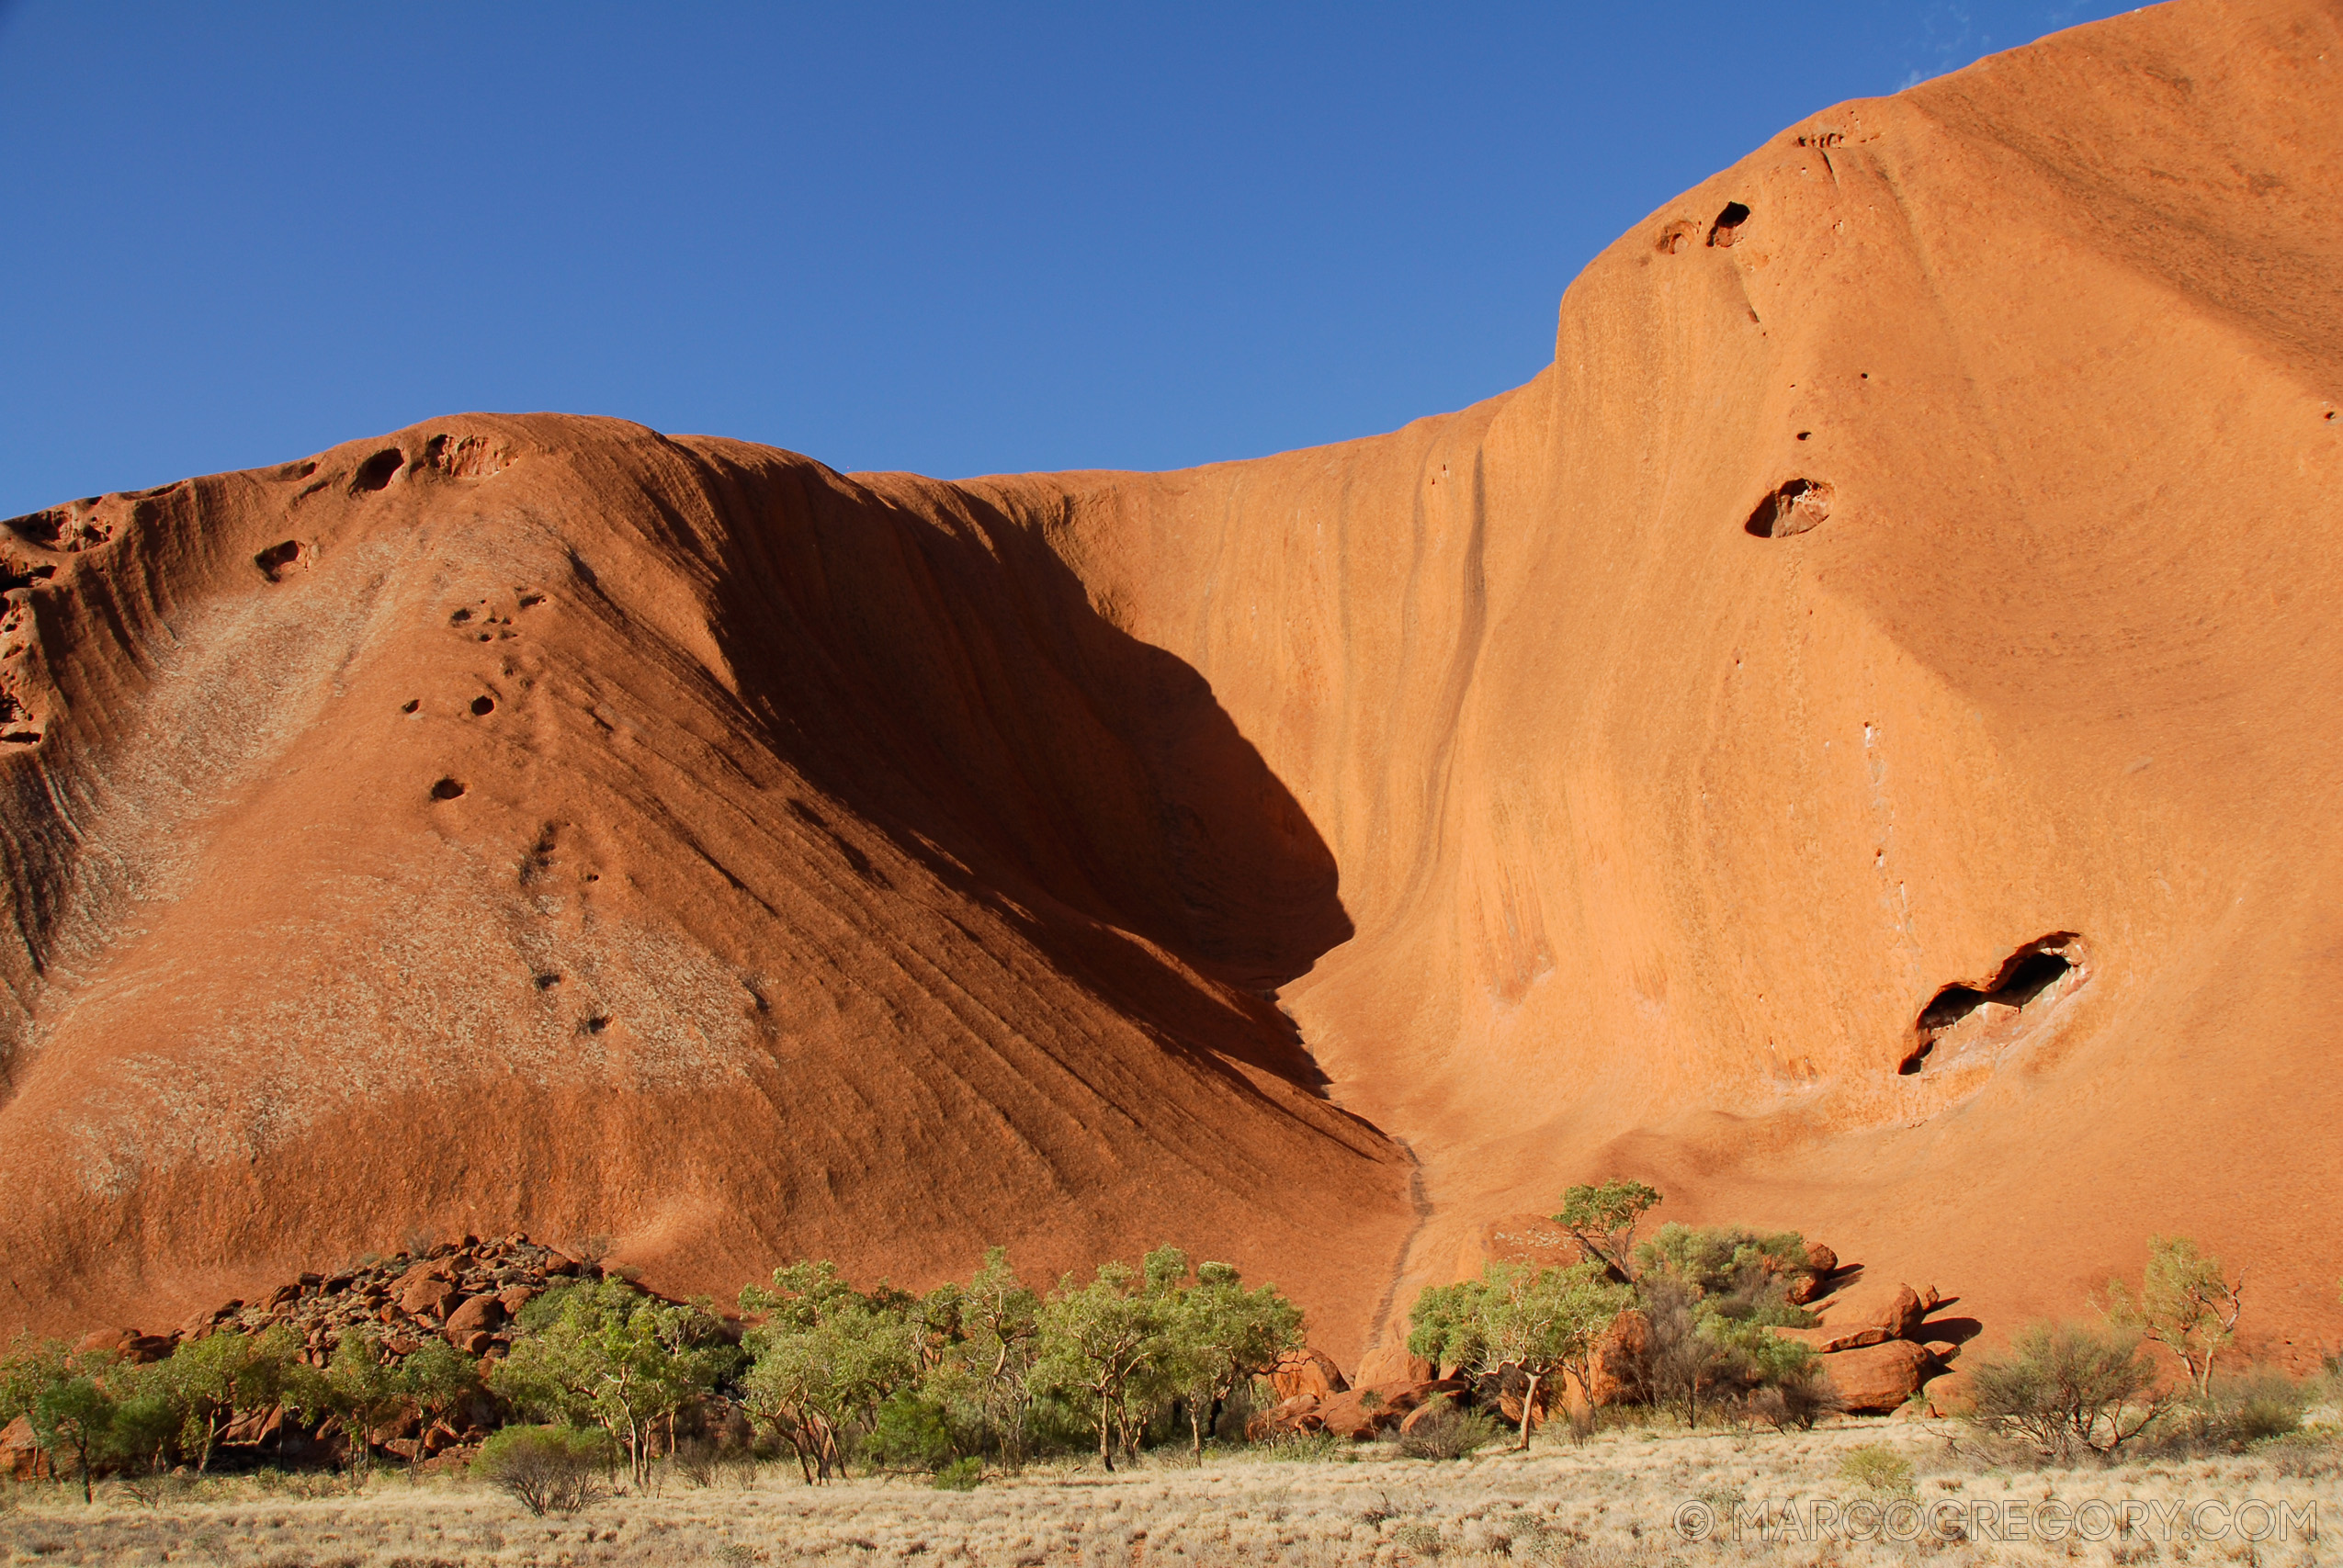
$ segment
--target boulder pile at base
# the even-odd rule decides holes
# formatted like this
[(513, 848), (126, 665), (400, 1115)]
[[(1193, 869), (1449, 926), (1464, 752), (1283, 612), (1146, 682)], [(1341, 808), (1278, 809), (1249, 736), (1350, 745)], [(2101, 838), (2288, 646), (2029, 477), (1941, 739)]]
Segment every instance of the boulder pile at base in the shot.
[[(133, 1365), (163, 1360), (180, 1346), (222, 1331), (258, 1332), (282, 1326), (300, 1341), (301, 1360), (323, 1369), (345, 1337), (356, 1331), (371, 1335), (386, 1360), (400, 1361), (434, 1337), (481, 1360), (482, 1372), (510, 1350), (513, 1323), (525, 1304), (553, 1284), (602, 1278), (601, 1266), (517, 1234), (490, 1242), (475, 1236), (364, 1261), (329, 1274), (305, 1273), (254, 1302), (229, 1300), (159, 1334), (129, 1327), (95, 1331), (79, 1338), (77, 1349), (111, 1351)], [(312, 1432), (274, 1409), (246, 1412), (226, 1431), (216, 1461), (233, 1467), (244, 1457), (303, 1461), (330, 1458), (346, 1440), (330, 1423)], [(483, 1395), (473, 1407), (425, 1426), (411, 1414), (368, 1432), (368, 1443), (403, 1460), (436, 1457), (481, 1441), (496, 1416), (493, 1397)], [(0, 1431), (0, 1473), (24, 1481), (51, 1472), (26, 1419), (20, 1417)]]
[(1440, 1405), (1442, 1396), (1457, 1404), (1471, 1404), (1476, 1392), (1471, 1379), (1454, 1378), (1387, 1382), (1323, 1393), (1300, 1393), (1253, 1416), (1245, 1428), (1249, 1440), (1260, 1441), (1280, 1436), (1327, 1432), (1359, 1442), (1372, 1441), (1391, 1431), (1411, 1432)]
[(1930, 1325), (1928, 1319), (1956, 1298), (1942, 1297), (1933, 1284), (1917, 1292), (1907, 1283), (1869, 1285), (1857, 1281), (1813, 1305), (1824, 1321), (1816, 1327), (1776, 1329), (1778, 1336), (1802, 1343), (1817, 1352), (1832, 1388), (1850, 1414), (1900, 1412), (1927, 1385), (1943, 1377), (1959, 1351), (1959, 1329), (1950, 1324)]
[(600, 1267), (516, 1234), (492, 1242), (471, 1236), (355, 1265), (331, 1274), (305, 1273), (254, 1302), (232, 1300), (195, 1314), (167, 1334), (149, 1334), (131, 1328), (96, 1332), (80, 1340), (81, 1349), (112, 1349), (132, 1362), (160, 1360), (178, 1346), (224, 1329), (252, 1332), (284, 1326), (301, 1341), (303, 1360), (323, 1368), (345, 1335), (361, 1329), (374, 1335), (385, 1357), (395, 1360), (413, 1352), (427, 1336), (445, 1337), (454, 1348), (483, 1359), (500, 1357), (509, 1349), (511, 1323), (526, 1303), (558, 1280), (601, 1278)]
[[(1974, 1319), (1930, 1320), (1958, 1299), (1903, 1283), (1868, 1282), (1862, 1266), (1842, 1266), (1833, 1247), (1816, 1242), (1806, 1248), (1806, 1266), (1786, 1280), (1786, 1298), (1821, 1319), (1812, 1327), (1778, 1327), (1771, 1332), (1813, 1349), (1845, 1414), (1953, 1414), (1960, 1391), (1948, 1368), (1978, 1325)], [(1327, 1431), (1364, 1442), (1414, 1425), (1441, 1394), (1458, 1406), (1483, 1408), (1510, 1425), (1520, 1423), (1526, 1382), (1515, 1371), (1473, 1379), (1408, 1358), (1409, 1376), (1376, 1381), (1354, 1389), (1326, 1352), (1312, 1348), (1288, 1353), (1270, 1377), (1280, 1403), (1253, 1416), (1245, 1429), (1251, 1439)], [(1648, 1326), (1640, 1310), (1629, 1308), (1615, 1319), (1594, 1356), (1592, 1401), (1600, 1406), (1634, 1403), (1636, 1380), (1632, 1368), (1646, 1348)], [(1575, 1245), (1558, 1231), (1544, 1235), (1516, 1218), (1490, 1230), (1499, 1258), (1536, 1267), (1574, 1262)], [(1543, 1381), (1529, 1421), (1538, 1427), (1571, 1395), (1559, 1376)]]

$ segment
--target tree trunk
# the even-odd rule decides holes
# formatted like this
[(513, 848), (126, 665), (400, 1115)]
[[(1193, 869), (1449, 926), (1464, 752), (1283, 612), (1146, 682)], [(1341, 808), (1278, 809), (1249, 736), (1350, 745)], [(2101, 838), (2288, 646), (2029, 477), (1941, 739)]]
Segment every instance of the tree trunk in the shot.
[(833, 1473), (843, 1474), (843, 1456), (840, 1451), (834, 1427), (823, 1417), (819, 1426), (820, 1442), (818, 1472), (821, 1482), (826, 1484), (832, 1478)]
[(806, 1446), (799, 1435), (793, 1430), (786, 1435), (794, 1455), (800, 1467), (802, 1483), (811, 1486), (814, 1483), (813, 1474)]
[(1112, 1420), (1110, 1403), (1105, 1393), (1102, 1392), (1099, 1400), (1098, 1426), (1100, 1440), (1100, 1455), (1104, 1469), (1110, 1472), (1114, 1470), (1112, 1450), (1114, 1425)]
[(1517, 1451), (1526, 1451), (1529, 1446), (1532, 1412), (1541, 1375), (1525, 1373), (1527, 1383), (1522, 1398), (1522, 1406)]

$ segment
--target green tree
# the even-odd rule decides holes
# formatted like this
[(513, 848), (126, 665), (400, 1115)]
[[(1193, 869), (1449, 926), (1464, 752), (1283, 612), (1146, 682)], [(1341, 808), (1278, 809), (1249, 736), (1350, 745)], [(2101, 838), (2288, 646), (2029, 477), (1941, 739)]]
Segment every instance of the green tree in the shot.
[(79, 1371), (40, 1391), (28, 1414), (35, 1438), (53, 1455), (70, 1450), (75, 1459), (86, 1503), (93, 1499), (92, 1480), (94, 1457), (105, 1452), (110, 1440), (115, 1411), (114, 1403), (93, 1371)]
[(1660, 1192), (1647, 1184), (1615, 1178), (1597, 1186), (1579, 1184), (1566, 1189), (1560, 1212), (1550, 1217), (1575, 1239), (1584, 1258), (1601, 1264), (1618, 1282), (1632, 1283), (1636, 1278), (1635, 1237), (1643, 1216), (1662, 1201)]
[(1789, 1280), (1809, 1271), (1804, 1239), (1797, 1232), (1761, 1234), (1739, 1227), (1694, 1227), (1670, 1222), (1636, 1249), (1637, 1280), (1658, 1276), (1678, 1280), (1699, 1300), (1712, 1302), (1717, 1314), (1734, 1320), (1754, 1320), (1780, 1326), (1806, 1326), (1812, 1317), (1786, 1299)]
[(740, 1387), (743, 1410), (788, 1443), (809, 1484), (825, 1483), (845, 1471), (841, 1434), (855, 1425), (866, 1428), (889, 1397), (919, 1378), (926, 1324), (916, 1313), (919, 1303), (882, 1285), (867, 1296), (852, 1289), (829, 1261), (802, 1261), (775, 1269), (771, 1287), (751, 1286), (741, 1293), (741, 1311), (764, 1317), (743, 1340), (751, 1363)]
[(1670, 1223), (1636, 1248), (1636, 1303), (1647, 1324), (1642, 1350), (1626, 1372), (1647, 1402), (1682, 1408), (1688, 1426), (1697, 1426), (1704, 1398), (1740, 1399), (1770, 1386), (1783, 1391), (1783, 1414), (1790, 1416), (1825, 1396), (1814, 1384), (1813, 1358), (1805, 1347), (1774, 1336), (1770, 1329), (1810, 1325), (1813, 1316), (1788, 1300), (1787, 1283), (1806, 1269), (1805, 1243), (1795, 1232), (1763, 1235), (1737, 1227), (1699, 1228)]
[(205, 1472), (218, 1441), (239, 1413), (270, 1408), (280, 1403), (298, 1363), (299, 1346), (289, 1331), (279, 1326), (255, 1333), (221, 1330), (197, 1340), (182, 1343), (163, 1364), (172, 1394), (184, 1417), (180, 1446), (197, 1453), (198, 1472)]
[(966, 1286), (955, 1288), (955, 1337), (950, 1355), (929, 1374), (932, 1392), (948, 1408), (960, 1404), (970, 1409), (1010, 1466), (1024, 1463), (1035, 1395), (1032, 1375), (1039, 1340), (1040, 1297), (1014, 1273), (1002, 1248), (993, 1247)]
[(107, 1453), (115, 1417), (115, 1404), (100, 1379), (117, 1363), (111, 1351), (75, 1351), (61, 1340), (35, 1341), (20, 1336), (0, 1364), (0, 1425), (26, 1416), (38, 1444), (54, 1458), (68, 1454), (75, 1458), (86, 1504), (93, 1500), (92, 1476), (95, 1461)]
[(1303, 1314), (1272, 1284), (1248, 1290), (1233, 1266), (1209, 1261), (1197, 1266), (1194, 1285), (1174, 1294), (1169, 1326), (1176, 1383), (1188, 1412), (1194, 1454), (1201, 1456), (1205, 1432), (1213, 1425), (1226, 1401), (1254, 1378), (1271, 1373), (1283, 1355), (1303, 1344)]
[(170, 1450), (186, 1426), (186, 1412), (170, 1378), (166, 1363), (138, 1365), (122, 1363), (108, 1371), (106, 1384), (116, 1404), (108, 1446), (111, 1456), (127, 1470), (160, 1473), (164, 1468)]
[(20, 1334), (11, 1343), (7, 1353), (0, 1358), (0, 1426), (11, 1423), (19, 1416), (28, 1415), (38, 1392), (48, 1384), (71, 1353), (62, 1340), (37, 1341), (29, 1334)]
[[(1166, 1291), (1149, 1285), (1169, 1282), (1172, 1249), (1159, 1249), (1144, 1261), (1143, 1272), (1115, 1259), (1100, 1265), (1094, 1279), (1085, 1286), (1070, 1273), (1040, 1312), (1040, 1347), (1034, 1375), (1039, 1386), (1069, 1398), (1095, 1433), (1102, 1466), (1112, 1471), (1115, 1447), (1135, 1448), (1134, 1409), (1172, 1359), (1172, 1298)], [(1185, 1273), (1185, 1258), (1180, 1257), (1178, 1273)]]
[(397, 1369), (383, 1353), (377, 1333), (355, 1330), (344, 1333), (335, 1346), (327, 1367), (300, 1389), (306, 1414), (332, 1416), (339, 1424), (345, 1436), (345, 1461), (355, 1474), (365, 1474), (371, 1467), (374, 1433), (405, 1410), (405, 1398), (398, 1384)]
[(2105, 1314), (2113, 1327), (2160, 1344), (2180, 1361), (2199, 1401), (2207, 1397), (2217, 1353), (2230, 1343), (2242, 1308), (2243, 1270), (2228, 1277), (2219, 1258), (2201, 1252), (2193, 1239), (2174, 1235), (2152, 1235), (2142, 1286), (2135, 1292), (2119, 1278), (2109, 1282)]
[(1577, 1377), (1582, 1392), (1591, 1397), (1591, 1361), (1602, 1337), (1629, 1301), (1628, 1292), (1611, 1280), (1605, 1261), (1590, 1257), (1573, 1266), (1533, 1269), (1525, 1265), (1490, 1262), (1478, 1279), (1425, 1291), (1410, 1315), (1409, 1351), (1443, 1365), (1455, 1365), (1474, 1376), (1501, 1378), (1509, 1370), (1524, 1379), (1517, 1448), (1527, 1450), (1532, 1416), (1542, 1382), (1563, 1374)]
[(522, 1335), (490, 1376), (490, 1387), (516, 1405), (554, 1420), (604, 1429), (625, 1455), (636, 1487), (649, 1484), (655, 1425), (685, 1403), (707, 1392), (737, 1364), (738, 1355), (711, 1314), (698, 1307), (664, 1303), (621, 1279), (608, 1279), (549, 1292), (530, 1303), (521, 1317)]
[(424, 1439), (433, 1423), (455, 1410), (481, 1386), (477, 1364), (442, 1339), (430, 1338), (399, 1362), (388, 1380), (394, 1394), (415, 1414), (417, 1433), (409, 1454), (408, 1471), (411, 1479), (417, 1473), (424, 1453)]

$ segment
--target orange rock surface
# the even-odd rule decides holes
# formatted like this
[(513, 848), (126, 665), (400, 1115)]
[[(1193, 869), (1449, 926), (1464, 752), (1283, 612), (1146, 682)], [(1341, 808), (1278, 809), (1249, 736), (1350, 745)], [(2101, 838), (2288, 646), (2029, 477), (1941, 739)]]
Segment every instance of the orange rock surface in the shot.
[(1035, 1277), (1169, 1239), (1285, 1284), (1354, 1378), (1392, 1371), (1413, 1292), (1477, 1266), (1497, 1221), (1546, 1211), (1564, 1183), (1624, 1173), (1660, 1186), (1670, 1216), (1804, 1229), (1877, 1277), (1943, 1280), (1988, 1326), (2064, 1311), (2170, 1229), (2253, 1269), (2247, 1327), (2298, 1360), (2335, 1335), (2343, 1246), (2315, 1215), (2343, 1168), (2325, 1005), (2343, 986), (2336, 668), (2343, 652), (2343, 21), (2332, 6), (2177, 0), (1803, 120), (1624, 235), (1565, 294), (1553, 367), (1516, 392), (1374, 439), (1174, 474), (1079, 473), (940, 483), (596, 419), (460, 415), (285, 466), (60, 507), (11, 525), (0, 672), (0, 843), (6, 867), (0, 1326), (170, 1323), (193, 1308), (425, 1232), (604, 1236), (664, 1290), (725, 1290), (797, 1253), (922, 1284), (1002, 1244)]

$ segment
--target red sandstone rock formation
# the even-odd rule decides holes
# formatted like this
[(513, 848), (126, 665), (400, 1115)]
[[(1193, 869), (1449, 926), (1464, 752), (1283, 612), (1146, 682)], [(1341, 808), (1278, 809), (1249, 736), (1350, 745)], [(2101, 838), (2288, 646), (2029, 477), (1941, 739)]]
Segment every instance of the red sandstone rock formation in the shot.
[(1319, 1350), (1306, 1348), (1286, 1353), (1278, 1361), (1269, 1380), (1281, 1400), (1307, 1395), (1319, 1399), (1349, 1391), (1349, 1382), (1331, 1358)]
[(1491, 1220), (1547, 1211), (1565, 1182), (1634, 1174), (1669, 1193), (1668, 1215), (1827, 1234), (1881, 1278), (1952, 1278), (1988, 1323), (2065, 1310), (2169, 1229), (2257, 1269), (2250, 1327), (2303, 1356), (2336, 1326), (2333, 1256), (2302, 1245), (2294, 1198), (2343, 1174), (2343, 1096), (2320, 1043), (2343, 953), (2334, 880), (2343, 502), (2343, 26), (2329, 5), (2180, 0), (2051, 39), (1896, 96), (1819, 111), (1635, 227), (1569, 287), (1551, 368), (1516, 392), (1371, 440), (1170, 475), (1082, 473), (939, 484), (601, 420), (458, 416), (284, 466), (61, 506), (12, 525), (0, 632), (0, 846), (9, 912), (0, 998), (0, 1328), (157, 1321), (424, 1232), (606, 1236), (661, 1289), (728, 1291), (794, 1253), (925, 1284), (1002, 1241), (1034, 1277), (1169, 1239), (1279, 1280), (1311, 1309), (1314, 1337), (1371, 1382), (1395, 1366), (1413, 1292), (1477, 1264)]

